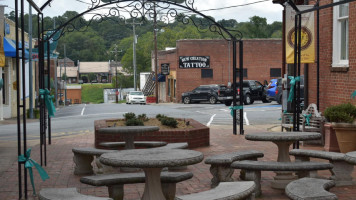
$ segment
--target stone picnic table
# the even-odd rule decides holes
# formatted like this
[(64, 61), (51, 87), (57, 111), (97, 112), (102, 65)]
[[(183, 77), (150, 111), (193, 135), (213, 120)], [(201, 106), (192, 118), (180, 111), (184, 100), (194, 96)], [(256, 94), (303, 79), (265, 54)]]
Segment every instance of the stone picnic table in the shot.
[(160, 130), (158, 126), (117, 126), (119, 127), (114, 127), (100, 128), (98, 132), (100, 134), (110, 133), (111, 134), (117, 134), (122, 135), (125, 141), (125, 149), (133, 149), (135, 148), (134, 143), (134, 137), (138, 135), (147, 132), (152, 132)]
[(198, 163), (202, 161), (204, 157), (202, 153), (197, 151), (190, 150), (172, 149), (135, 149), (131, 150), (120, 151), (113, 153), (108, 153), (104, 154), (100, 157), (100, 161), (106, 165), (117, 167), (123, 167), (142, 168), (145, 174), (145, 187), (143, 195), (141, 200), (165, 200), (162, 190), (160, 176), (162, 169), (166, 167), (173, 167), (190, 165)]
[(354, 165), (356, 165), (356, 151), (352, 151), (354, 152), (350, 152), (346, 153), (345, 158), (346, 161)]
[[(253, 141), (268, 141), (272, 142), (277, 145), (278, 149), (278, 153), (277, 162), (291, 162), (289, 152), (290, 145), (297, 141), (302, 141), (320, 139), (322, 134), (315, 132), (265, 132), (263, 133), (259, 133), (249, 134), (245, 135), (245, 139)], [(295, 178), (290, 172), (278, 172), (274, 179), (276, 180), (272, 182), (272, 187), (278, 189), (283, 189), (286, 183)]]

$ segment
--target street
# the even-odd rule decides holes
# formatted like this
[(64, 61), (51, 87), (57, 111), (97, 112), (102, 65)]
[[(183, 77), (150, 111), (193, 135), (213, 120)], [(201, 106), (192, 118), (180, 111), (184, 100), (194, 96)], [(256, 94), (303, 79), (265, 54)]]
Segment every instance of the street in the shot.
[[(159, 104), (138, 105), (116, 104), (87, 104), (73, 105), (60, 108), (52, 119), (52, 137), (58, 137), (94, 131), (94, 120), (113, 118), (123, 118), (123, 113), (132, 112), (137, 115), (141, 114), (145, 114), (149, 117), (154, 117), (158, 114), (163, 114), (171, 117), (182, 118), (191, 118), (198, 121), (203, 124), (208, 126), (231, 125), (232, 127), (232, 119), (229, 108), (223, 104), (211, 104), (207, 103), (193, 104), (183, 104), (163, 103)], [(261, 101), (257, 101), (251, 105), (244, 106), (244, 125), (247, 126), (252, 125), (275, 124), (280, 124), (279, 120), (282, 106), (275, 103), (262, 103)], [(17, 124), (11, 124), (9, 125), (0, 125), (0, 141), (17, 141)], [(33, 122), (31, 123), (27, 123), (27, 140), (34, 140), (39, 138), (39, 122)]]

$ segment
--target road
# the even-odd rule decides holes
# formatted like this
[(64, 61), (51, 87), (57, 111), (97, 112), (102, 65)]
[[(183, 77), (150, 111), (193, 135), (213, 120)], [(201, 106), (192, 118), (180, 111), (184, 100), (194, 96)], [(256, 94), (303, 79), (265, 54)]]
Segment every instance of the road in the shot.
[[(74, 105), (62, 108), (57, 111), (54, 118), (52, 118), (52, 137), (60, 137), (66, 135), (80, 134), (81, 133), (94, 131), (94, 120), (113, 118), (123, 118), (123, 114), (130, 112), (134, 112), (136, 115), (141, 114), (145, 114), (149, 117), (154, 117), (158, 114), (163, 114), (171, 117), (184, 118), (192, 118), (207, 126), (228, 125), (232, 125), (232, 119), (229, 108), (222, 104), (210, 104), (206, 103), (196, 104), (185, 104), (161, 103), (163, 104), (139, 105), (115, 104), (86, 104)], [(279, 120), (281, 111), (281, 106), (275, 103), (263, 103), (259, 101), (255, 101), (255, 104), (244, 106), (244, 122), (245, 126), (262, 124), (280, 124)], [(17, 127), (15, 123), (10, 125), (0, 125), (0, 141), (17, 141)], [(39, 124), (37, 121), (32, 123), (27, 123), (27, 135), (28, 140), (39, 139)]]

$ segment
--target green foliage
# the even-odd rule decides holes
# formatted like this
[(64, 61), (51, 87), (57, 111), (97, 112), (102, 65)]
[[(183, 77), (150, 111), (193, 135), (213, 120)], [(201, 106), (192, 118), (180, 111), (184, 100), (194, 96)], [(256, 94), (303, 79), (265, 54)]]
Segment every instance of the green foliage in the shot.
[(82, 102), (87, 103), (85, 102), (94, 103), (103, 103), (104, 99), (103, 94), (103, 89), (106, 88), (111, 88), (111, 84), (83, 84), (82, 87)]
[(157, 113), (156, 117), (160, 122), (163, 118), (167, 118), (168, 117), (162, 114), (158, 114)]
[(61, 79), (63, 80), (67, 80), (68, 78), (66, 74), (67, 73), (63, 73)]
[(116, 80), (118, 80), (118, 85), (117, 83), (118, 88), (132, 88), (134, 85), (133, 76), (126, 76), (120, 73), (118, 73), (118, 77), (116, 77), (116, 76), (112, 78), (112, 83), (111, 83), (113, 88), (116, 88)]
[(160, 120), (162, 125), (164, 125), (175, 128), (177, 127), (178, 123), (176, 119), (169, 117), (164, 117), (166, 118), (161, 118), (161, 120)]
[(142, 121), (148, 121), (148, 119), (146, 115), (147, 114), (140, 114), (142, 115), (138, 115), (137, 118)]
[[(33, 116), (35, 119), (39, 119), (40, 117), (40, 110), (36, 108), (34, 108), (33, 111)], [(27, 118), (30, 118), (30, 113), (28, 108), (26, 112), (27, 112)]]
[(329, 122), (336, 122), (353, 123), (356, 118), (356, 106), (355, 106), (350, 103), (349, 103), (338, 104), (340, 105), (331, 106), (329, 107), (325, 110), (324, 115)]
[(88, 76), (89, 81), (91, 82), (95, 80), (97, 80), (97, 78), (95, 74), (93, 73), (89, 73)]
[(131, 119), (135, 119), (136, 117), (135, 113), (131, 112), (127, 113), (126, 113), (123, 115), (126, 121)]
[(141, 120), (136, 118), (131, 118), (133, 119), (128, 119), (125, 123), (126, 126), (144, 126), (143, 120), (142, 122)]

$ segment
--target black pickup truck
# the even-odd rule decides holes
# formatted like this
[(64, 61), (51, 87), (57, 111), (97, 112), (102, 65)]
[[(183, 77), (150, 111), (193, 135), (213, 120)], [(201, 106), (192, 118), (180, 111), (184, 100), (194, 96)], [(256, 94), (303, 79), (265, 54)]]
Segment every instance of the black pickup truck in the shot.
[[(245, 105), (254, 104), (252, 103), (256, 100), (262, 100), (263, 103), (266, 103), (271, 102), (266, 99), (266, 94), (265, 89), (266, 91), (266, 85), (261, 84), (259, 81), (253, 80), (244, 80), (243, 83), (243, 88), (244, 100), (243, 100)], [(240, 83), (238, 81), (236, 85), (237, 93), (237, 101), (239, 101), (240, 91), (239, 87)], [(233, 85), (230, 87), (233, 88)]]
[(198, 103), (202, 101), (208, 101), (212, 104), (214, 104), (218, 102), (218, 101), (224, 103), (228, 106), (231, 105), (232, 99), (232, 90), (227, 87), (227, 86), (219, 84), (212, 84), (210, 85), (202, 85), (188, 92), (182, 93), (182, 102), (186, 104), (192, 103), (194, 102)]

